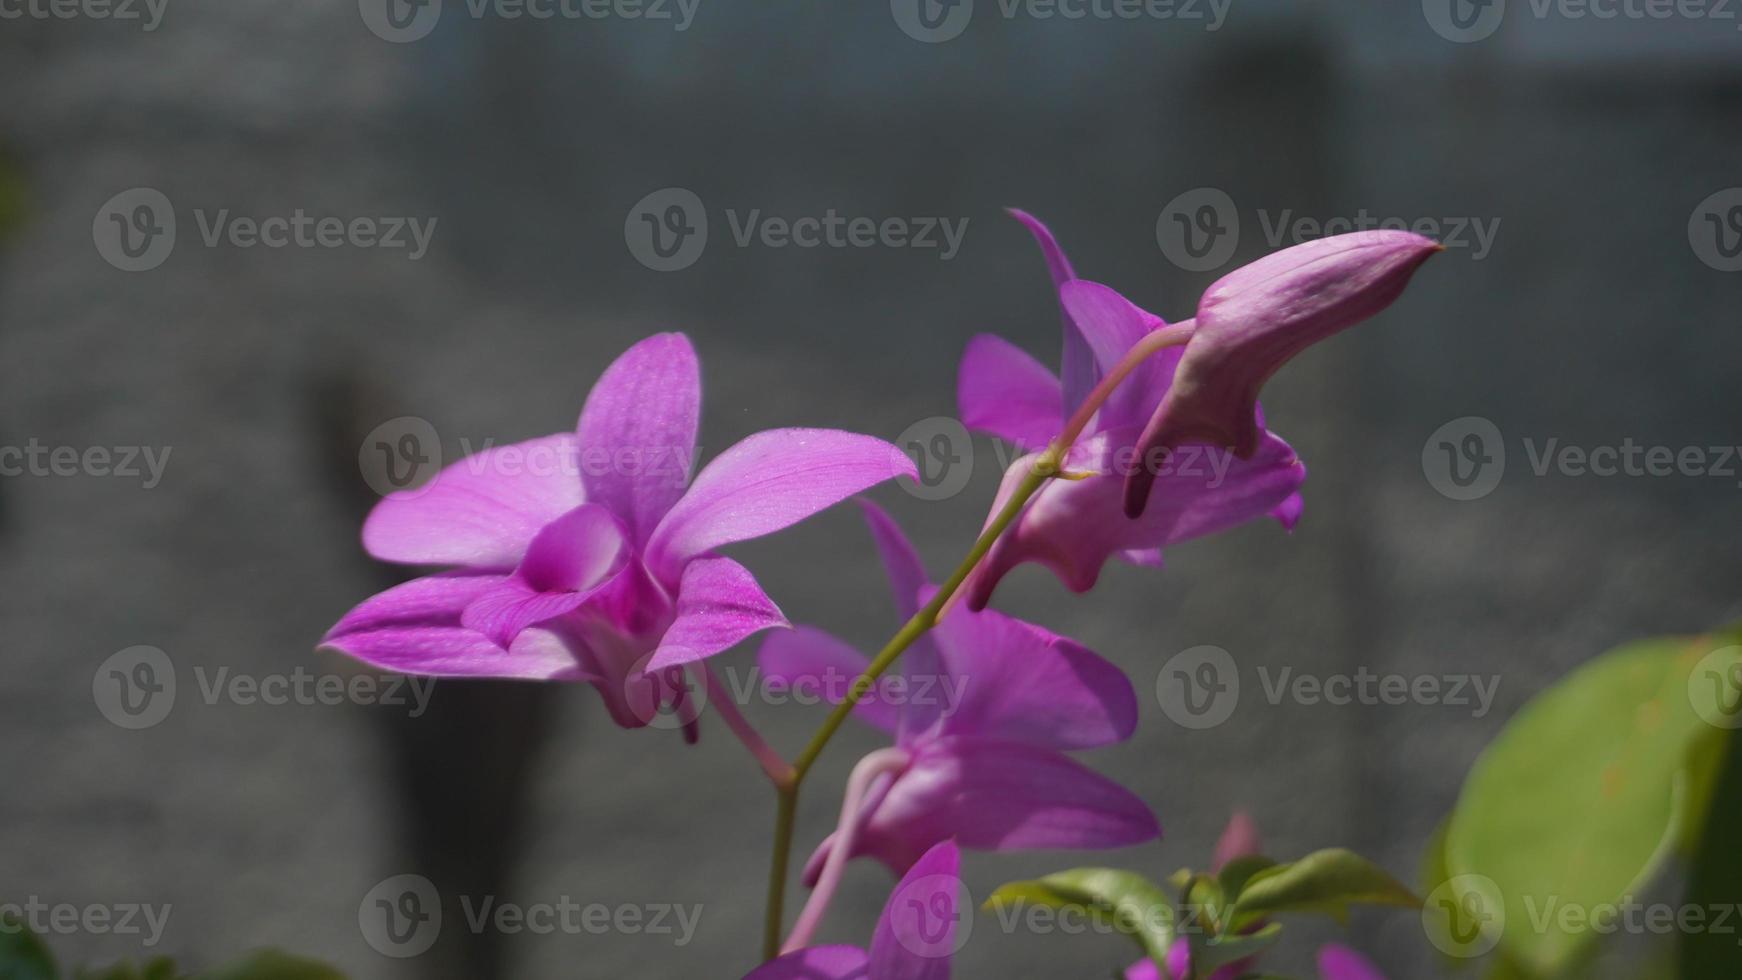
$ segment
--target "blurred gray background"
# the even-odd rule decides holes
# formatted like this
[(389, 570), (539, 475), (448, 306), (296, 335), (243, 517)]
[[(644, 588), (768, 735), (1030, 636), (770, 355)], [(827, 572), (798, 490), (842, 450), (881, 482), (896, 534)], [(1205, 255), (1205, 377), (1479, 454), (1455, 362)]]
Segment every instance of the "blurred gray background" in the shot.
[[(1412, 881), (1426, 842), (1480, 748), (1533, 692), (1608, 646), (1645, 634), (1695, 631), (1741, 616), (1738, 476), (1535, 474), (1529, 446), (1735, 446), (1742, 275), (1731, 270), (1742, 184), (1742, 34), (1733, 18), (1584, 19), (1521, 2), (1461, 33), (1438, 1), (1325, 5), (1233, 0), (1218, 23), (1203, 3), (1163, 17), (1061, 19), (981, 0), (958, 36), (932, 44), (902, 31), (902, 5), (701, 0), (691, 21), (478, 17), (453, 0), (426, 38), (392, 44), (367, 26), (370, 0), (169, 0), (159, 23), (28, 16), (0, 21), (0, 143), (25, 203), (0, 252), (0, 447), (151, 447), (172, 452), (161, 480), (27, 472), (0, 478), (0, 896), (66, 904), (170, 903), (163, 941), (82, 932), (50, 938), (66, 961), (170, 952), (195, 967), (265, 944), (321, 956), (362, 978), (737, 978), (754, 962), (773, 802), (746, 756), (712, 718), (694, 748), (669, 732), (616, 730), (588, 687), (438, 684), (426, 714), (391, 705), (207, 703), (196, 677), (350, 672), (312, 647), (352, 603), (396, 580), (361, 554), (356, 529), (374, 496), (358, 458), (372, 428), (403, 415), (428, 420), (446, 452), (568, 428), (599, 370), (652, 330), (687, 330), (705, 365), (704, 456), (771, 425), (835, 425), (888, 437), (954, 409), (955, 365), (969, 336), (994, 330), (1055, 361), (1057, 313), (1036, 249), (1001, 207), (1019, 205), (1049, 220), (1083, 273), (1174, 319), (1221, 273), (1274, 247), (1277, 221), (1369, 214), (1466, 228), (1390, 312), (1302, 357), (1266, 388), (1268, 418), (1309, 464), (1306, 517), (1291, 536), (1266, 523), (1172, 550), (1165, 571), (1112, 566), (1093, 595), (1076, 599), (1034, 568), (1008, 579), (999, 606), (1082, 639), (1129, 670), (1144, 702), (1139, 736), (1088, 760), (1148, 799), (1168, 830), (1160, 844), (1091, 859), (1164, 873), (1202, 863), (1232, 806), (1250, 808), (1277, 857), (1347, 843)], [(875, 648), (895, 624), (859, 518), (843, 508), (736, 551), (789, 614)], [(739, 247), (726, 212), (936, 218), (969, 222), (961, 249)], [(229, 214), (436, 218), (427, 251), (207, 246), (196, 221)], [(460, 897), (518, 903), (700, 904), (696, 936), (506, 934), (466, 929)], [(1325, 676), (1356, 671), (1497, 679), (1495, 706), (1268, 704), (1259, 670)], [(957, 961), (958, 977), (1100, 978), (1132, 957), (1118, 938), (1007, 935), (986, 917)], [(401, 962), (370, 948), (358, 909), (375, 883), (405, 872), (435, 881), (449, 917), (434, 950)], [(1152, 693), (1167, 658), (1202, 643), (1226, 648), (1239, 664), (1243, 695), (1228, 724), (1193, 730), (1168, 717)], [(879, 489), (941, 575), (985, 515), (1002, 457), (982, 440), (966, 491), (939, 502)], [(705, 202), (712, 234), (694, 265), (663, 273), (636, 261), (624, 229), (645, 194), (685, 187)], [(92, 693), (107, 658), (137, 644), (165, 650), (180, 685), (168, 717), (140, 731), (110, 723)], [(139, 186), (165, 194), (180, 225), (173, 254), (147, 272), (118, 269), (97, 247), (110, 199)], [(1493, 423), (1508, 455), (1498, 486), (1473, 501), (1441, 494), (1423, 467), (1442, 425), (1470, 415)], [(1222, 191), (1240, 222), (1231, 257), (1209, 269), (1182, 269), (1162, 247), (1182, 193)], [(1360, 914), (1351, 938), (1400, 978), (1439, 975), (1415, 916)], [(831, 826), (846, 769), (879, 739), (851, 729), (831, 748), (803, 800), (800, 856)], [(824, 935), (864, 943), (890, 881), (870, 864), (853, 867)], [(971, 855), (970, 889), (1084, 862), (1078, 854)], [(791, 753), (820, 719), (818, 710), (751, 704), (747, 712)], [(1294, 929), (1270, 968), (1303, 976), (1321, 929)]]

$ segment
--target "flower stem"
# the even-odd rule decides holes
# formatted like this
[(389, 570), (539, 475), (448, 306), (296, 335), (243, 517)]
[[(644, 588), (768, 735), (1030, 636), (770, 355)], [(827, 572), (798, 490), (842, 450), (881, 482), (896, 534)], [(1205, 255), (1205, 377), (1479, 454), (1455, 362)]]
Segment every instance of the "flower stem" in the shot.
[(1117, 386), (1144, 360), (1165, 348), (1186, 343), (1196, 324), (1188, 321), (1148, 333), (1099, 381), (1047, 449), (1036, 458), (1024, 478), (991, 522), (987, 524), (962, 562), (925, 605), (908, 620), (855, 681), (793, 763), (791, 782), (777, 785), (778, 803), (764, 930), (764, 960), (773, 959), (779, 954), (785, 891), (799, 790), (823, 750), (876, 682), (910, 646), (933, 627), (952, 599), (1001, 535), (1013, 524), (1032, 497), (1048, 480), (1060, 476), (1072, 445)]
[(849, 688), (846, 698), (838, 704), (794, 762), (792, 783), (778, 788), (779, 798), (764, 931), (764, 959), (773, 959), (779, 952), (785, 888), (795, 820), (798, 791), (820, 754), (859, 702), (903, 652), (934, 626), (941, 610), (1042, 484), (1057, 472), (1056, 455), (1050, 451), (1039, 458), (998, 515), (985, 529), (962, 563), (922, 609), (904, 625)]
[(707, 703), (715, 708), (728, 728), (745, 746), (760, 765), (772, 784), (779, 788), (793, 782), (794, 770), (760, 735), (731, 698), (730, 692), (705, 661), (696, 666), (707, 691)]
[(1096, 412), (1119, 384), (1141, 363), (1159, 350), (1186, 343), (1195, 329), (1195, 320), (1187, 321), (1151, 332), (1138, 341), (1115, 366), (1096, 385), (1071, 417), (1054, 443), (1062, 465), (1068, 451)]

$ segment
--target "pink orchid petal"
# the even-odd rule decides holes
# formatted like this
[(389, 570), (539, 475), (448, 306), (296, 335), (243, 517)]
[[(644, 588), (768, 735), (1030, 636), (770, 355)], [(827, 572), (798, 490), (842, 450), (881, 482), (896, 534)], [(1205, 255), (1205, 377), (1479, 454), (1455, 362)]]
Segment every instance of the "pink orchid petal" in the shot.
[(506, 649), (524, 629), (570, 612), (581, 606), (603, 582), (618, 574), (629, 561), (629, 547), (622, 524), (602, 505), (591, 503), (582, 505), (547, 525), (532, 541), (517, 573), (498, 587), (477, 597), (463, 612), (461, 625), (484, 634)]
[(855, 853), (874, 855), (900, 873), (928, 847), (953, 837), (969, 849), (996, 851), (1047, 849), (1102, 849), (1128, 846), (1157, 838), (1161, 830), (1148, 806), (1124, 788), (1055, 750), (994, 739), (954, 736), (918, 745), (912, 765), (898, 776), (866, 824)]
[(563, 433), (518, 443), (488, 448), (444, 468), (429, 485), (387, 496), (374, 507), (363, 527), (363, 542), (368, 553), (380, 560), (408, 564), (510, 567), (518, 563), (535, 534), (546, 524), (584, 502), (573, 435)]
[(550, 523), (534, 537), (518, 570), (519, 576), (531, 590), (544, 592), (584, 590), (595, 586), (620, 570), (629, 558), (630, 547), (625, 526), (610, 510), (596, 502), (578, 507)]
[(523, 632), (510, 649), (504, 649), (488, 637), (461, 625), (462, 611), (478, 597), (501, 586), (508, 578), (501, 575), (439, 575), (414, 580), (372, 597), (341, 619), (321, 644), (378, 668), (414, 675), (552, 680), (585, 680), (591, 677), (567, 646), (541, 630)]
[(749, 636), (766, 629), (791, 625), (745, 567), (727, 558), (714, 556), (695, 559), (685, 567), (678, 592), (675, 618), (646, 668), (650, 672), (697, 661), (728, 649)]
[[(970, 608), (984, 608), (999, 580), (1018, 565), (1032, 560), (1048, 568), (1073, 592), (1086, 592), (1094, 585), (1106, 560), (1119, 553), (1140, 548), (1159, 548), (1223, 530), (1265, 516), (1286, 505), (1305, 480), (1305, 468), (1285, 441), (1266, 432), (1249, 459), (1230, 458), (1220, 475), (1206, 462), (1201, 466), (1181, 463), (1154, 482), (1149, 506), (1139, 518), (1126, 518), (1121, 504), (1126, 485), (1117, 471), (1076, 481), (1055, 480), (1042, 487), (1009, 532), (998, 540), (966, 586)], [(1006, 475), (994, 515), (1033, 462), (1033, 456), (1018, 460)], [(1112, 434), (1103, 434), (1080, 447), (1087, 458), (1105, 458)]]
[[(890, 515), (869, 500), (861, 500), (861, 506), (878, 552), (895, 595), (898, 618), (904, 623), (919, 611), (924, 591), (929, 588), (927, 574), (919, 555)], [(916, 639), (901, 659), (900, 668), (904, 677), (910, 679), (907, 697), (903, 698), (899, 712), (898, 743), (904, 744), (931, 726), (946, 707), (938, 696), (941, 677), (940, 659), (933, 636), (929, 632)], [(931, 696), (922, 696), (919, 689), (923, 686)]]
[[(1101, 284), (1080, 279), (1062, 284), (1059, 291), (1061, 302), (1093, 352), (1099, 378), (1111, 371), (1150, 330), (1150, 322), (1160, 322), (1146, 315), (1117, 292)], [(1158, 354), (1147, 359), (1116, 387), (1100, 410), (1098, 429), (1142, 425), (1159, 399), (1172, 365), (1168, 358)]]
[(884, 509), (867, 499), (860, 499), (859, 503), (894, 595), (898, 619), (905, 621), (917, 613), (921, 605), (921, 592), (929, 585), (929, 578), (920, 556), (893, 519)]
[(461, 617), (461, 626), (482, 635), (506, 650), (526, 628), (568, 613), (579, 607), (587, 598), (586, 593), (565, 591), (555, 592), (541, 592), (530, 589), (521, 580), (510, 578), (497, 588), (480, 596), (467, 607)]
[(458, 625), (463, 609), (478, 597), (498, 587), (509, 578), (505, 573), (450, 572), (418, 578), (390, 588), (365, 600), (342, 617), (328, 632), (325, 638), (392, 627)]
[(1365, 957), (1348, 947), (1337, 944), (1325, 944), (1320, 950), (1317, 959), (1321, 980), (1386, 980), (1376, 966)]
[[(1278, 251), (1231, 273), (1207, 289), (1198, 306), (1195, 329), (1170, 388), (1143, 431), (1138, 444), (1146, 450), (1195, 442), (1230, 448), (1243, 459), (1257, 450), (1262, 430), (1256, 409), (1260, 388), (1284, 363), (1314, 344), (1383, 310), (1402, 293), (1412, 275), (1440, 246), (1429, 239), (1404, 231), (1380, 230), (1330, 236)], [(1142, 467), (1131, 474), (1125, 500), (1126, 512), (1137, 515), (1147, 503), (1152, 475)]]
[[(1099, 377), (1091, 348), (1061, 305), (1062, 333), (1061, 374), (1062, 383), (1061, 390), (1062, 400), (1055, 414), (1062, 419), (1074, 411), (1086, 397)], [(1030, 231), (1040, 248), (1055, 289), (1076, 277), (1071, 265), (1050, 230), (1040, 220), (1025, 212), (1011, 208), (1010, 213)]]
[(957, 605), (936, 627), (937, 639), (949, 676), (960, 683), (959, 703), (947, 706), (939, 731), (943, 735), (975, 735), (1064, 750), (1094, 748), (1125, 740), (1137, 725), (1137, 696), (1123, 670), (1073, 641), (991, 610), (976, 612)]
[(653, 335), (630, 348), (606, 369), (587, 398), (577, 428), (587, 498), (602, 504), (621, 517), (633, 541), (643, 544), (660, 519), (683, 494), (695, 454), (701, 396), (699, 361), (690, 340), (680, 332)]
[(857, 947), (841, 945), (807, 948), (782, 956), (751, 971), (742, 980), (869, 980), (868, 967), (869, 957), (866, 951)]
[(1123, 974), (1123, 980), (1174, 980), (1184, 974), (1174, 974), (1166, 975), (1150, 960), (1146, 958), (1128, 967)]
[[(796, 693), (823, 697), (836, 705), (843, 699), (852, 682), (869, 664), (869, 659), (850, 645), (818, 629), (801, 626), (771, 634), (763, 642), (758, 658), (759, 667), (768, 679), (784, 683)], [(896, 700), (887, 695), (887, 679), (883, 678), (854, 709), (854, 717), (892, 735), (897, 729), (900, 707)]]
[(744, 439), (705, 466), (682, 499), (671, 508), (651, 536), (646, 550), (649, 566), (662, 581), (673, 585), (686, 560), (729, 543), (755, 538), (789, 526), (852, 495), (884, 481), (903, 475), (918, 479), (913, 462), (890, 443), (869, 436), (824, 429), (783, 429), (761, 432)]
[(975, 910), (960, 908), (960, 850), (953, 841), (943, 841), (922, 855), (896, 886), (878, 921), (870, 948), (868, 980), (948, 980), (957, 922), (964, 916), (972, 916)]
[(990, 433), (1029, 451), (1043, 449), (1062, 427), (1060, 382), (1051, 372), (1023, 350), (996, 335), (982, 334), (970, 339), (958, 371), (958, 405), (963, 425), (972, 430)]

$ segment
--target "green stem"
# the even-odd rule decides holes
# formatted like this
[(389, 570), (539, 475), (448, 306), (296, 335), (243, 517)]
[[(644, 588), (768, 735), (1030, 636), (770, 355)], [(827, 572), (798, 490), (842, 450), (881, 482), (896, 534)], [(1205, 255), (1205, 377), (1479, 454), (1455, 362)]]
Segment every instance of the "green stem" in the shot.
[(777, 781), (778, 806), (764, 929), (764, 960), (774, 959), (779, 953), (785, 891), (799, 790), (822, 751), (876, 682), (914, 642), (930, 630), (982, 559), (1046, 481), (1058, 477), (1078, 436), (1111, 393), (1142, 361), (1164, 348), (1186, 343), (1196, 326), (1189, 321), (1151, 332), (1134, 345), (1117, 364), (1100, 379), (1047, 450), (1040, 454), (1002, 509), (984, 529), (965, 558), (928, 603), (908, 621), (870, 663), (793, 763), (790, 782)]
[(784, 893), (795, 821), (798, 790), (824, 749), (860, 701), (904, 651), (934, 626), (941, 612), (1003, 532), (1012, 523), (1035, 492), (1058, 471), (1058, 455), (1050, 451), (1039, 458), (993, 521), (986, 527), (966, 557), (928, 603), (903, 626), (849, 688), (845, 699), (836, 707), (794, 762), (790, 784), (778, 787), (778, 808), (764, 932), (764, 959), (772, 959), (778, 954), (783, 920)]
[(795, 821), (798, 787), (796, 781), (777, 786), (777, 811), (773, 851), (764, 924), (763, 960), (770, 960), (778, 955), (781, 943), (784, 918), (784, 890), (788, 873), (791, 845)]

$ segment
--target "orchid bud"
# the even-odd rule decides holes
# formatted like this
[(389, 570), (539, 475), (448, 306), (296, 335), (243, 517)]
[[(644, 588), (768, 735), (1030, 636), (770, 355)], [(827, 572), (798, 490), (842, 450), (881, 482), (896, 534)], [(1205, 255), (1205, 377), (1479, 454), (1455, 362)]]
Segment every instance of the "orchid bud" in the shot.
[[(1380, 230), (1332, 236), (1279, 251), (1230, 273), (1207, 289), (1197, 310), (1196, 331), (1186, 347), (1172, 385), (1139, 439), (1137, 459), (1148, 459), (1151, 453), (1194, 441), (1229, 448), (1240, 458), (1249, 458), (1260, 442), (1257, 402), (1260, 387), (1287, 361), (1310, 346), (1382, 310), (1399, 296), (1416, 269), (1441, 246), (1429, 239), (1404, 231)], [(1128, 476), (1123, 509), (1133, 518), (1143, 512), (1156, 477), (1151, 468), (1141, 467)]]

